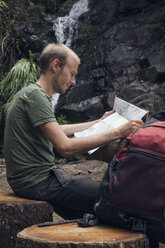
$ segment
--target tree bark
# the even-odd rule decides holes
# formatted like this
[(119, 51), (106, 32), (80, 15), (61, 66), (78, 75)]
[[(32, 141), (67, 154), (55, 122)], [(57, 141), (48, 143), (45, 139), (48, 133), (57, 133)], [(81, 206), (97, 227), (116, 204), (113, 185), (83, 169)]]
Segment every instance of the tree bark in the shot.
[(17, 197), (14, 193), (0, 193), (0, 248), (15, 248), (16, 238), (18, 232), (29, 226), (39, 223), (39, 222), (52, 221), (53, 217), (52, 218), (53, 209), (51, 205), (46, 202), (30, 200)]
[(68, 223), (70, 224), (65, 224), (53, 226), (41, 227), (34, 225), (21, 231), (17, 236), (16, 248), (77, 248), (148, 248), (148, 240), (145, 235), (141, 234), (136, 234), (124, 229), (120, 229), (108, 226), (102, 225), (86, 228), (82, 228), (77, 225), (77, 223)]

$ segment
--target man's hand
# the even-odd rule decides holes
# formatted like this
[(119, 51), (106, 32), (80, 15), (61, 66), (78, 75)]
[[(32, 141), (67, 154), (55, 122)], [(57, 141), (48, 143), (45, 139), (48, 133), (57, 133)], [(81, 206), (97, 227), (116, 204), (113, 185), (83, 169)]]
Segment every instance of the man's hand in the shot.
[(139, 127), (143, 125), (143, 121), (141, 120), (129, 120), (128, 122), (122, 125), (118, 128), (121, 135), (121, 138), (125, 138), (126, 137), (130, 134), (135, 130), (139, 128)]
[(115, 112), (114, 108), (113, 110), (105, 112), (104, 115), (99, 119), (102, 120)]

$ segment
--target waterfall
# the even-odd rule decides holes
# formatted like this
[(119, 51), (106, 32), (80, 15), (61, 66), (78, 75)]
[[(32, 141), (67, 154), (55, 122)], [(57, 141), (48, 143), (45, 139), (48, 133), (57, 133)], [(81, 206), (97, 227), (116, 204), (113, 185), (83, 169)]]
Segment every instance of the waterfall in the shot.
[[(79, 17), (84, 13), (88, 11), (88, 0), (78, 0), (73, 6), (68, 15), (67, 15), (63, 17), (58, 17), (55, 21), (54, 25), (53, 26), (53, 30), (55, 31), (55, 35), (58, 43), (63, 43), (69, 47), (71, 46), (73, 34), (77, 26), (77, 22)], [(55, 108), (59, 98), (59, 93), (58, 95), (57, 93), (53, 95), (51, 99), (52, 107), (53, 111), (55, 111)]]
[(59, 97), (60, 94), (58, 93), (56, 93), (52, 95), (51, 99), (51, 103), (53, 112), (54, 112), (58, 101)]
[(77, 22), (79, 17), (84, 13), (88, 11), (88, 0), (78, 0), (73, 6), (68, 15), (67, 15), (63, 17), (58, 17), (55, 22), (53, 26), (53, 30), (55, 31), (55, 35), (58, 43), (63, 43), (67, 45), (67, 46), (71, 46), (73, 34), (77, 26)]

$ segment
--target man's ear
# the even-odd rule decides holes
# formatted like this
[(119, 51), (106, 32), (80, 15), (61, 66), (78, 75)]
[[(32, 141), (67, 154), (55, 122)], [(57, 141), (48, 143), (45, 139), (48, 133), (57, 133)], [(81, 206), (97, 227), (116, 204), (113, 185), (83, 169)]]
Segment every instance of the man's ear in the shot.
[(54, 72), (60, 67), (59, 64), (59, 59), (54, 59), (51, 63), (51, 67)]

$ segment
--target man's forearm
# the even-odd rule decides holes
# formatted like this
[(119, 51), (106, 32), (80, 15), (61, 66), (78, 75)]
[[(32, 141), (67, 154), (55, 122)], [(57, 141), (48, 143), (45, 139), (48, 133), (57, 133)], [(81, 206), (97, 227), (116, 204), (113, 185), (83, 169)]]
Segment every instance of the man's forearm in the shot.
[(111, 130), (111, 131), (99, 134), (86, 137), (76, 138), (70, 139), (69, 137), (67, 140), (66, 146), (66, 150), (63, 150), (62, 155), (65, 157), (69, 156), (73, 154), (78, 154), (86, 152), (97, 147), (105, 145), (112, 142), (113, 141), (121, 138), (122, 137), (118, 129)]
[(41, 129), (52, 143), (53, 145), (62, 156), (66, 157), (75, 154), (83, 153), (94, 148), (105, 145), (112, 141), (113, 141), (122, 137), (122, 135), (119, 129), (114, 129), (108, 132), (103, 133), (91, 136), (78, 138), (71, 138), (67, 136), (66, 135), (58, 124), (57, 122), (50, 122), (44, 124), (40, 126)]
[(72, 136), (74, 133), (75, 132), (81, 131), (86, 129), (90, 127), (95, 124), (101, 120), (114, 113), (116, 111), (114, 110), (110, 110), (112, 111), (105, 112), (101, 118), (93, 121), (87, 122), (82, 123), (74, 124), (61, 125), (61, 127), (67, 136)]
[(103, 133), (91, 136), (79, 138), (70, 138), (66, 136), (66, 135), (57, 122), (50, 122), (40, 125), (40, 128), (52, 143), (53, 145), (58, 151), (62, 156), (66, 157), (73, 154), (82, 153), (97, 147), (105, 145), (115, 140), (126, 137), (128, 135), (138, 128), (142, 125), (142, 121), (140, 120), (131, 120), (117, 128), (114, 128), (113, 130)]
[(98, 120), (94, 120), (96, 121), (84, 122), (85, 123), (72, 124), (60, 125), (62, 129), (65, 133), (68, 136), (72, 136), (74, 133), (75, 132), (81, 131), (86, 129), (90, 127), (100, 121)]

